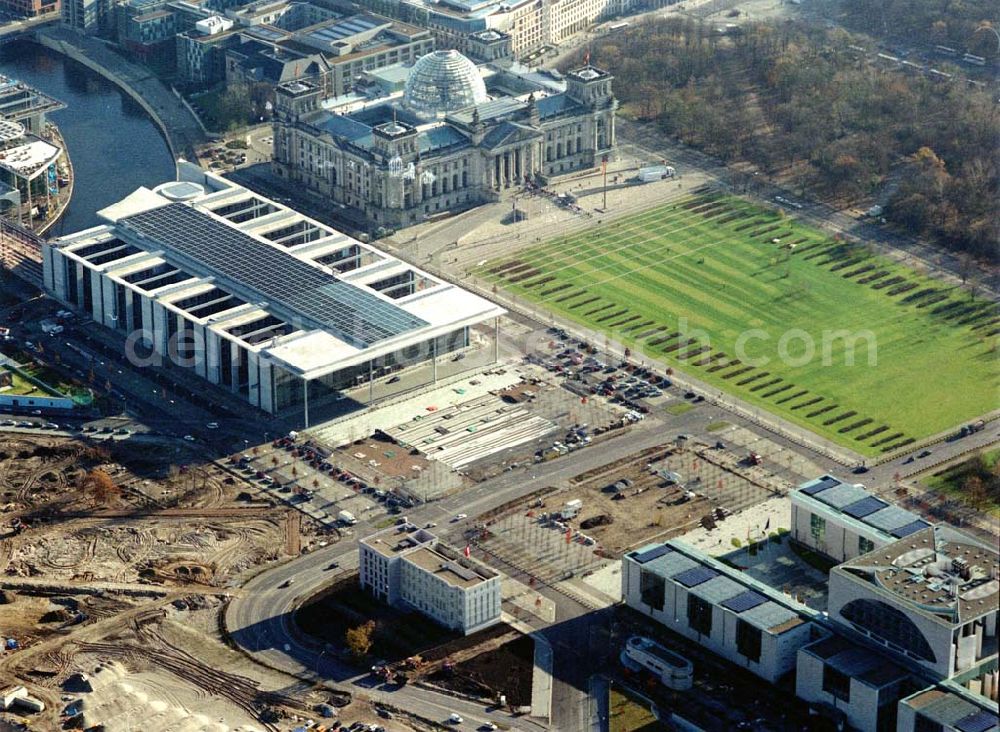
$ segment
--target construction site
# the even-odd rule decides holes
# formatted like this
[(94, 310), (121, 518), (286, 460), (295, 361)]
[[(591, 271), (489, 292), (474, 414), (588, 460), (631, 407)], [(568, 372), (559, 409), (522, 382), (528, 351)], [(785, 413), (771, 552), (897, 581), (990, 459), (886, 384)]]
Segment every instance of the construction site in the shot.
[(684, 440), (679, 444), (647, 448), (572, 478), (570, 487), (490, 521), (477, 540), (485, 549), (520, 567), (530, 561), (548, 579), (595, 570), (602, 565), (602, 558), (616, 558), (635, 546), (680, 535), (696, 527), (713, 528), (730, 515), (786, 492), (789, 485), (748, 459), (716, 446)]
[[(322, 536), (296, 513), (259, 498), (251, 486), (217, 464), (193, 465), (186, 445), (147, 446), (123, 441), (96, 446), (60, 437), (5, 435), (0, 442), (0, 509), (3, 515), (0, 548), (0, 621), (5, 646), (0, 658), (0, 687), (28, 686), (43, 709), (31, 717), (37, 729), (54, 729), (61, 725), (127, 730), (130, 719), (153, 731), (278, 729), (278, 721), (311, 714), (313, 705), (349, 701), (326, 692), (287, 688), (287, 678), (251, 664), (223, 642), (218, 611), (231, 592), (262, 565), (335, 537)], [(227, 672), (223, 668), (246, 669), (246, 675)], [(211, 708), (210, 716), (189, 711)]]

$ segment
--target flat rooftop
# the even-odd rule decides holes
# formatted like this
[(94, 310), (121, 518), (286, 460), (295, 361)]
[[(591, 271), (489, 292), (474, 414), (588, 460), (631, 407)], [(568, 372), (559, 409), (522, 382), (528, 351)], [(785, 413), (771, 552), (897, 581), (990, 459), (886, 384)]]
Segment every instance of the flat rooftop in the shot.
[(924, 529), (905, 538), (838, 566), (835, 571), (862, 578), (905, 601), (914, 609), (924, 611), (940, 622), (957, 625), (986, 614), (996, 613), (1000, 599), (1000, 582), (997, 578), (1000, 567), (998, 552), (957, 531), (943, 525)]
[[(997, 714), (995, 702), (991, 703), (984, 699), (983, 707), (955, 693), (938, 687), (924, 690), (902, 700), (902, 702), (914, 709), (930, 721), (964, 732), (995, 732), (1000, 726), (1000, 719)], [(984, 708), (987, 704), (992, 708)]]
[(436, 541), (435, 537), (424, 529), (413, 532), (408, 532), (399, 527), (394, 527), (362, 539), (361, 544), (372, 549), (383, 556), (389, 557), (401, 555), (422, 545)]
[(842, 515), (866, 525), (880, 533), (889, 541), (907, 536), (930, 526), (929, 523), (916, 514), (889, 503), (873, 495), (862, 486), (845, 482), (831, 475), (825, 475), (800, 485), (794, 495), (796, 499), (830, 512)]
[(65, 108), (65, 104), (33, 87), (16, 79), (0, 74), (0, 118), (5, 118), (17, 121), (40, 112), (46, 113)]
[(8, 170), (21, 177), (31, 178), (40, 172), (59, 157), (61, 153), (61, 148), (39, 139), (35, 139), (25, 143), (0, 150), (0, 168)]
[(780, 635), (809, 621), (816, 612), (775, 590), (677, 540), (672, 540), (664, 543), (651, 544), (627, 553), (626, 558), (636, 563), (645, 571), (652, 572), (685, 588), (687, 592), (733, 613), (752, 625), (773, 635)]
[(677, 653), (669, 650), (652, 639), (641, 636), (634, 636), (629, 638), (627, 642), (628, 646), (648, 653), (652, 655), (669, 666), (676, 669), (685, 669), (690, 670), (693, 664), (686, 658)]
[(181, 202), (177, 202), (120, 219), (118, 227), (165, 246), (175, 253), (203, 265), (224, 281), (238, 282), (254, 291), (263, 300), (283, 304), (304, 320), (336, 333), (341, 337), (367, 346), (390, 337), (399, 335), (428, 324), (424, 321), (374, 294), (349, 285), (334, 275), (262, 242), (206, 212)]
[(437, 577), (450, 585), (464, 589), (468, 589), (484, 582), (496, 576), (492, 571), (473, 562), (467, 561), (461, 562), (433, 548), (422, 546), (404, 555), (404, 560)]
[(909, 673), (876, 652), (857, 645), (841, 636), (833, 635), (804, 647), (803, 650), (821, 660), (827, 665), (846, 675), (874, 688), (882, 688), (908, 677)]
[[(98, 214), (111, 223), (57, 239), (48, 244), (70, 257), (100, 269), (119, 282), (227, 338), (239, 338), (264, 359), (304, 379), (317, 378), (498, 317), (506, 311), (490, 301), (309, 218), (296, 211), (211, 173), (186, 171), (186, 180), (162, 185), (153, 190), (141, 188)], [(259, 321), (257, 328), (237, 321), (252, 314)]]

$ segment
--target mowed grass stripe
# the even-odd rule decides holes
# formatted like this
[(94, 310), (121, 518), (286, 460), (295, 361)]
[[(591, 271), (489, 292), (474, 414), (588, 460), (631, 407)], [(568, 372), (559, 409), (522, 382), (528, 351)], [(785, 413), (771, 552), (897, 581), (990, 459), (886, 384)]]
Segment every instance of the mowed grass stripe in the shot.
[[(683, 366), (710, 382), (807, 426), (842, 444), (859, 448), (857, 437), (825, 428), (792, 409), (816, 398), (810, 413), (828, 403), (888, 427), (859, 447), (863, 452), (877, 453), (886, 432), (904, 440), (940, 431), (987, 409), (1000, 382), (992, 339), (954, 322), (972, 306), (952, 305), (966, 296), (894, 263), (826, 239), (823, 234), (734, 198), (705, 211), (706, 215), (674, 202), (585, 234), (563, 237), (519, 253), (518, 259), (538, 270), (537, 278), (556, 276), (545, 288), (568, 282), (593, 297), (656, 325), (664, 333), (674, 333), (679, 316), (688, 318), (690, 328), (704, 329), (714, 350), (734, 354), (734, 340), (745, 328), (762, 327), (772, 336), (769, 342), (747, 344), (748, 356), (774, 356), (776, 339), (788, 328), (803, 328), (821, 347), (820, 330), (872, 331), (877, 341), (878, 365), (868, 367), (865, 341), (859, 341), (854, 366), (845, 363), (848, 350), (844, 339), (832, 339), (828, 348), (831, 364), (823, 366), (819, 350), (814, 360), (800, 367), (773, 361), (764, 368), (795, 389), (755, 393), (724, 379), (733, 369), (716, 369), (707, 351)], [(594, 319), (569, 310), (555, 295), (550, 299), (508, 282), (495, 261), (483, 268), (487, 276), (511, 289), (594, 327)], [(928, 288), (947, 298), (928, 306), (924, 297), (907, 302), (873, 286), (893, 276), (918, 285), (906, 295)], [(749, 234), (780, 221), (781, 236), (809, 249), (810, 258), (772, 244), (768, 235), (754, 241)], [(843, 274), (864, 266), (887, 275), (865, 284)], [(622, 328), (619, 339), (631, 343), (652, 328), (644, 326), (641, 333)], [(930, 378), (942, 381), (941, 392), (936, 394), (924, 383)], [(651, 350), (663, 351), (677, 341), (671, 337)], [(744, 363), (741, 379), (754, 374)], [(852, 266), (834, 271), (830, 267), (847, 262)], [(683, 355), (695, 349), (687, 347), (674, 350)], [(673, 352), (665, 360), (680, 362)], [(609, 307), (595, 316), (616, 312)], [(743, 226), (752, 219), (753, 229)]]

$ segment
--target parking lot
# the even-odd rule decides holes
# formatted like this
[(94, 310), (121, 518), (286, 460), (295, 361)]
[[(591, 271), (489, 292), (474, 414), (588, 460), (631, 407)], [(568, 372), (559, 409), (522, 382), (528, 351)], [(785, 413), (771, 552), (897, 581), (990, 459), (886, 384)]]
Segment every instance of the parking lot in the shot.
[(349, 525), (354, 522), (338, 520), (338, 513), (347, 512), (357, 521), (377, 520), (379, 516), (398, 514), (414, 505), (414, 501), (391, 487), (369, 483), (351, 471), (332, 461), (337, 459), (300, 443), (289, 437), (283, 437), (268, 445), (259, 446), (244, 454), (231, 456), (228, 461), (231, 469), (239, 470), (247, 477), (257, 482), (275, 497), (295, 507), (325, 525)]
[(612, 561), (599, 556), (597, 543), (584, 533), (571, 527), (557, 518), (543, 518), (540, 513), (508, 515), (492, 522), (482, 532), (476, 540), (477, 545), (502, 563), (511, 566), (536, 578), (543, 583), (550, 584), (599, 569)]

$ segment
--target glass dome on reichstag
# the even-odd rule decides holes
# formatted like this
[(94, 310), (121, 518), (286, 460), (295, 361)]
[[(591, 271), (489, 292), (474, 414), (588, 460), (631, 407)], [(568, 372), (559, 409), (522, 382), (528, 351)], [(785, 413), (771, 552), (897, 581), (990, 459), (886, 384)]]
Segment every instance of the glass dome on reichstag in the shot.
[(405, 84), (403, 100), (405, 105), (421, 114), (440, 115), (487, 101), (487, 94), (485, 84), (475, 64), (456, 50), (438, 50), (421, 57), (414, 65)]

